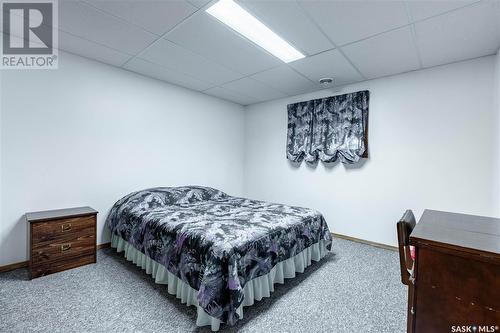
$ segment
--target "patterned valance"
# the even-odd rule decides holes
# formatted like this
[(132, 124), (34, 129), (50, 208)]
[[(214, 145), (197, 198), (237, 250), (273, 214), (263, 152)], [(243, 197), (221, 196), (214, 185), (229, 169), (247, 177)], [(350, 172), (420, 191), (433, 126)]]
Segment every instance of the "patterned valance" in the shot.
[(287, 105), (288, 113), (287, 159), (297, 163), (303, 160), (309, 163), (315, 163), (318, 159), (324, 162), (334, 162), (339, 158), (344, 163), (352, 164), (358, 162), (367, 150), (367, 133), (369, 98), (369, 90), (351, 93)]

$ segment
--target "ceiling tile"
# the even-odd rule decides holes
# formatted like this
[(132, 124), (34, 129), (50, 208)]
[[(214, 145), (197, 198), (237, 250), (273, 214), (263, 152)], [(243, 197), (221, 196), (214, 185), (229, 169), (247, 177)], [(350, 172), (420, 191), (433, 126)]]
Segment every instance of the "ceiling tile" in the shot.
[(200, 91), (205, 90), (213, 86), (209, 83), (201, 81), (179, 72), (151, 63), (141, 59), (136, 58), (127, 63), (124, 68), (137, 73), (181, 86), (191, 89)]
[(333, 45), (307, 16), (297, 3), (293, 1), (280, 1), (278, 0), (268, 1), (243, 0), (238, 2), (250, 12), (257, 17), (272, 30), (286, 40), (300, 51), (307, 54), (314, 54), (334, 48)]
[(373, 78), (405, 72), (418, 69), (419, 65), (417, 51), (413, 42), (411, 31), (409, 27), (404, 27), (343, 47), (342, 49), (346, 55), (361, 72), (366, 78)]
[(59, 33), (59, 49), (69, 52), (116, 66), (120, 66), (128, 60), (131, 56), (113, 49), (95, 43), (69, 34), (61, 31)]
[(332, 50), (310, 57), (299, 60), (291, 63), (291, 66), (314, 82), (318, 82), (320, 78), (329, 77), (334, 78), (334, 85), (341, 85), (359, 81), (363, 79), (359, 73), (356, 70), (345, 58), (338, 50)]
[(230, 90), (237, 93), (255, 98), (259, 101), (263, 101), (268, 100), (285, 97), (285, 94), (270, 87), (262, 83), (257, 81), (250, 78), (243, 78), (238, 80), (224, 84), (222, 87)]
[(136, 54), (156, 39), (157, 36), (124, 21), (102, 12), (85, 4), (73, 1), (59, 1), (59, 29), (101, 44), (107, 45), (113, 48), (129, 54)]
[(226, 68), (202, 57), (171, 42), (164, 39), (160, 39), (142, 53), (141, 52), (140, 57), (154, 63), (159, 64), (207, 82), (211, 82), (217, 85), (240, 78), (242, 75)]
[(248, 105), (259, 102), (257, 99), (247, 96), (242, 95), (224, 88), (218, 87), (214, 87), (204, 91), (204, 93), (213, 96), (234, 102), (243, 105)]
[(255, 73), (282, 64), (281, 61), (267, 53), (262, 49), (244, 38), (214, 18), (210, 17), (207, 13), (200, 13), (166, 35), (167, 39), (210, 59), (238, 72), (246, 75)]
[(415, 24), (417, 43), (424, 67), (428, 67), (493, 54), (497, 51), (500, 46), (500, 13), (498, 1), (485, 1), (436, 17)]
[(281, 66), (250, 76), (252, 78), (289, 95), (295, 95), (308, 92), (314, 89), (316, 85), (308, 79), (305, 78), (286, 65)]
[(441, 14), (479, 1), (480, 0), (449, 0), (445, 1), (427, 0), (409, 0), (408, 4), (413, 21), (417, 21)]
[(187, 0), (189, 3), (197, 7), (198, 8), (200, 8), (206, 5), (213, 0)]
[(161, 35), (168, 31), (187, 17), (196, 11), (196, 7), (185, 1), (148, 1), (126, 0), (83, 0), (97, 8), (122, 18), (132, 23), (142, 27), (158, 35)]
[(363, 39), (374, 35), (383, 32), (405, 25), (409, 23), (404, 1), (315, 1), (306, 1), (304, 0), (299, 3), (311, 16), (313, 20), (317, 22), (323, 30), (333, 41), (338, 46)]

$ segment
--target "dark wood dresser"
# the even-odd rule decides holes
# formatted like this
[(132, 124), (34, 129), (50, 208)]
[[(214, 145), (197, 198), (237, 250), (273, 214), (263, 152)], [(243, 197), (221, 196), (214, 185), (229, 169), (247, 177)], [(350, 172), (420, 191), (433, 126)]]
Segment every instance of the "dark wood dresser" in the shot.
[(500, 219), (429, 210), (425, 211), (410, 236), (410, 244), (416, 247), (415, 289), (413, 303), (413, 331), (419, 333), (448, 332), (499, 332), (500, 322)]
[(74, 208), (27, 213), (26, 218), (29, 228), (30, 250), (30, 259), (29, 264), (30, 278), (34, 278), (96, 262), (96, 218), (98, 212), (89, 207)]

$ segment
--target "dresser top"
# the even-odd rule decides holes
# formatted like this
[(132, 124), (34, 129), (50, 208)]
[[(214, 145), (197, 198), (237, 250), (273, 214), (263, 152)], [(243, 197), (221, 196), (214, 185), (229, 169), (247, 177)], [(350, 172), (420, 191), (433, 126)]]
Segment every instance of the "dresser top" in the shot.
[(83, 216), (94, 215), (98, 213), (97, 211), (90, 207), (86, 206), (87, 207), (79, 207), (63, 209), (51, 210), (35, 212), (26, 213), (26, 219), (28, 223), (40, 222), (50, 220), (54, 220), (66, 218), (78, 217)]
[(423, 214), (410, 236), (410, 244), (419, 246), (424, 245), (442, 247), (472, 253), (489, 253), (496, 257), (500, 257), (500, 219), (487, 217), (445, 212), (430, 210), (425, 210)]

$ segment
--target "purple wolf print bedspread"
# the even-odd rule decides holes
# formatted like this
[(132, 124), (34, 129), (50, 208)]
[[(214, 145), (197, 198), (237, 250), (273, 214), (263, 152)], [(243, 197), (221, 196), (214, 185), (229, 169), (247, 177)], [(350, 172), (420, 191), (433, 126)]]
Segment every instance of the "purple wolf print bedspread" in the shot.
[(276, 264), (294, 256), (308, 247), (324, 239), (327, 249), (331, 249), (331, 235), (325, 220), (321, 214), (315, 210), (265, 202), (230, 196), (216, 189), (196, 186), (162, 187), (144, 190), (129, 194), (114, 204), (105, 222), (113, 234), (119, 236), (143, 253), (164, 266), (172, 273), (198, 291), (197, 298), (200, 306), (211, 316), (231, 325), (238, 320), (237, 308), (242, 304), (244, 287), (247, 282), (255, 278), (269, 273)]

